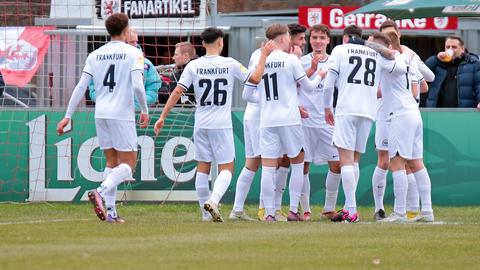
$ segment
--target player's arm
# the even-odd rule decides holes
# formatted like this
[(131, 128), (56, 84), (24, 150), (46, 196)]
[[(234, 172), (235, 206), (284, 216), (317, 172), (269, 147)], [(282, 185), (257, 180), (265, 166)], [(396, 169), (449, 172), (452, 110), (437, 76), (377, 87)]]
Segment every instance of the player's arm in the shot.
[(426, 93), (428, 92), (429, 88), (428, 83), (427, 85), (426, 79), (425, 81), (424, 79), (420, 81), (420, 92), (421, 94)]
[(154, 126), (154, 131), (157, 136), (163, 127), (166, 119), (168, 115), (171, 110), (177, 103), (183, 94), (184, 91), (188, 91), (189, 87), (193, 85), (193, 77), (192, 73), (191, 68), (194, 62), (189, 62), (182, 73), (176, 87), (175, 88), (170, 95), (160, 116)]
[(255, 84), (259, 84), (262, 79), (263, 74), (264, 72), (266, 59), (269, 54), (275, 49), (275, 45), (274, 41), (268, 41), (262, 48), (260, 58), (255, 70), (250, 77), (249, 76), (248, 82)]
[(65, 116), (57, 125), (57, 132), (60, 136), (64, 133), (64, 129), (69, 123), (72, 116), (81, 100), (84, 98), (84, 95), (89, 83), (92, 78), (92, 75), (85, 72), (82, 72), (80, 79), (75, 88), (69, 101), (67, 109)]
[(334, 125), (333, 104), (333, 96), (335, 83), (338, 77), (338, 71), (334, 69), (329, 69), (329, 70), (324, 81), (323, 89), (324, 93), (324, 97), (325, 119), (328, 125)]
[(177, 103), (183, 94), (184, 90), (185, 90), (181, 85), (177, 84), (177, 85), (170, 95), (160, 116), (154, 126), (154, 131), (157, 136), (162, 128), (163, 128), (165, 120), (172, 109)]
[(372, 41), (366, 40), (352, 36), (351, 36), (349, 40), (349, 43), (363, 45), (372, 49), (379, 53), (384, 57), (388, 59), (393, 60), (395, 59), (395, 52), (392, 50), (382, 45)]
[(401, 54), (397, 51), (395, 54), (395, 60), (390, 60), (383, 58), (382, 57), (378, 58), (380, 65), (384, 70), (385, 71), (390, 73), (394, 75), (400, 75), (404, 76), (408, 72), (407, 67), (407, 61), (406, 57), (410, 57), (406, 54)]
[(309, 77), (309, 78), (314, 74), (316, 73), (319, 61), (320, 61), (323, 56), (324, 55), (317, 54), (312, 58), (310, 68), (309, 67), (306, 71), (307, 77)]
[(131, 76), (134, 92), (135, 99), (137, 100), (141, 111), (140, 118), (140, 127), (143, 128), (147, 127), (149, 121), (148, 108), (144, 86), (143, 79), (143, 70), (135, 70), (131, 71)]
[(242, 93), (242, 99), (250, 103), (259, 103), (260, 101), (260, 94), (256, 90), (256, 86), (249, 84), (245, 84), (244, 89)]
[(435, 74), (427, 67), (423, 61), (420, 61), (419, 64), (418, 69), (420, 73), (421, 73), (424, 78), (426, 82), (433, 82), (435, 78)]

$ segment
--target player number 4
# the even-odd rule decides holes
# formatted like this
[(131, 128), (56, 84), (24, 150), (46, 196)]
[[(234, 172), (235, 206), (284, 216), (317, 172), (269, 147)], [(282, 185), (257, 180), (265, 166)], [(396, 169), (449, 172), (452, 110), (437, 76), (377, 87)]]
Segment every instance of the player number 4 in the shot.
[(107, 72), (104, 78), (103, 83), (104, 86), (108, 86), (109, 88), (109, 92), (113, 92), (113, 90), (116, 84), (115, 81), (115, 75), (114, 77), (115, 71), (115, 65), (113, 64), (112, 63), (109, 67)]

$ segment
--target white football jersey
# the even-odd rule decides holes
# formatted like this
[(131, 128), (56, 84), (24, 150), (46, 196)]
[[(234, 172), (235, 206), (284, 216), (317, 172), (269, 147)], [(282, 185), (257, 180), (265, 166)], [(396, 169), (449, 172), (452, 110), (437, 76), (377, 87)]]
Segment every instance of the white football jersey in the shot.
[[(309, 117), (307, 118), (302, 118), (302, 126), (318, 128), (326, 124), (325, 120), (324, 111), (324, 99), (323, 84), (320, 84), (316, 90), (317, 91), (304, 91), (300, 85), (299, 89), (299, 93), (298, 91), (300, 105), (304, 107), (308, 111)], [(311, 62), (313, 57), (313, 53), (308, 53), (310, 54), (305, 55), (300, 58), (300, 61), (304, 70), (307, 71), (311, 66)], [(323, 70), (327, 72), (329, 63), (328, 61), (329, 55), (323, 60), (318, 62), (317, 71)], [(317, 75), (316, 71), (309, 79), (314, 79)]]
[(257, 86), (257, 90), (260, 94), (261, 118), (260, 127), (272, 127), (296, 125), (300, 125), (301, 123), (297, 90), (297, 81), (305, 78), (306, 74), (301, 65), (299, 59), (295, 56), (279, 50), (274, 50), (267, 58), (265, 66), (265, 71), (262, 80)]
[[(260, 105), (259, 103), (255, 103), (247, 102), (246, 108), (244, 114), (244, 120), (255, 120), (259, 121), (260, 119)], [(252, 54), (249, 61), (248, 69), (252, 72), (254, 71), (256, 67), (261, 54), (261, 49), (256, 49)]]
[(389, 60), (383, 57), (372, 49), (361, 45), (353, 44), (342, 44), (334, 48), (329, 59), (329, 70), (334, 72), (339, 75), (337, 79), (338, 87), (338, 96), (335, 115), (353, 115), (365, 117), (375, 120), (377, 96), (377, 90), (382, 72), (391, 73), (395, 70), (396, 64), (395, 60)]
[(195, 121), (194, 127), (198, 128), (213, 129), (232, 128), (231, 111), (232, 96), (235, 77), (245, 83), (250, 78), (250, 72), (243, 65), (233, 58), (220, 56), (203, 56), (188, 63), (183, 72), (177, 84), (186, 90), (193, 85), (196, 102)]
[(139, 70), (143, 72), (144, 64), (144, 58), (142, 52), (138, 49), (121, 41), (111, 41), (89, 54), (83, 72), (91, 75), (93, 79), (96, 93), (95, 118), (111, 119), (135, 121), (134, 91), (131, 76), (131, 72), (135, 70)]
[(383, 104), (385, 110), (387, 114), (387, 118), (391, 118), (400, 115), (411, 113), (419, 113), (418, 106), (416, 101), (411, 91), (412, 79), (414, 84), (416, 83), (418, 71), (418, 63), (414, 61), (407, 55), (401, 54), (401, 59), (407, 64), (407, 73), (400, 75), (395, 75), (386, 73), (382, 79), (381, 85)]

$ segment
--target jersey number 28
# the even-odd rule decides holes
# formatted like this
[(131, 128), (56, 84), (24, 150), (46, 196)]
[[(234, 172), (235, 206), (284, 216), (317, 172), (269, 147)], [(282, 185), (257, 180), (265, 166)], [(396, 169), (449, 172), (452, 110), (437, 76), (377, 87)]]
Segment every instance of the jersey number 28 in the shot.
[[(366, 58), (365, 61), (365, 70), (364, 74), (363, 79), (363, 83), (368, 86), (373, 86), (375, 83), (375, 79), (376, 63), (375, 59), (370, 58)], [(348, 83), (357, 84), (361, 84), (362, 82), (360, 79), (355, 79), (355, 77), (362, 65), (362, 58), (358, 56), (352, 56), (348, 59), (350, 64), (355, 64), (355, 65), (349, 76), (347, 81)]]

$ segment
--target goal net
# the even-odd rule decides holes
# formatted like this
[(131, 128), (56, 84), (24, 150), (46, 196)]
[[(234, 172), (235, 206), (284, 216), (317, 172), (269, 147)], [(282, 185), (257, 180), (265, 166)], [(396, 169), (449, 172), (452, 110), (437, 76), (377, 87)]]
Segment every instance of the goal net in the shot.
[(130, 19), (130, 25), (138, 34), (138, 43), (146, 58), (151, 61), (158, 79), (152, 83), (158, 84), (156, 98), (150, 105), (151, 123), (148, 129), (137, 129), (139, 146), (138, 164), (132, 179), (119, 186), (119, 197), (129, 200), (152, 201), (195, 201), (194, 183), (195, 165), (193, 158), (193, 109), (192, 98), (185, 97), (172, 112), (160, 136), (154, 136), (153, 124), (158, 118), (162, 106), (175, 83), (171, 75), (176, 70), (172, 57), (177, 43), (189, 41), (200, 49), (199, 35), (206, 25), (207, 0), (45, 0), (31, 1), (13, 0), (0, 2), (0, 73), (0, 164), (0, 201), (76, 201), (85, 200), (87, 191), (98, 186), (101, 181), (105, 162), (103, 155), (99, 148), (94, 122), (94, 101), (90, 91), (85, 90), (85, 97), (72, 119), (72, 124), (62, 136), (56, 135), (56, 124), (63, 118), (68, 102), (81, 73), (88, 54), (108, 42), (108, 36), (103, 23), (110, 14), (120, 12), (126, 13)]

